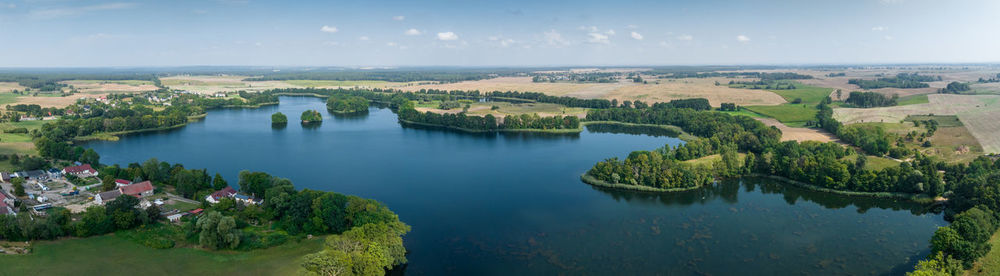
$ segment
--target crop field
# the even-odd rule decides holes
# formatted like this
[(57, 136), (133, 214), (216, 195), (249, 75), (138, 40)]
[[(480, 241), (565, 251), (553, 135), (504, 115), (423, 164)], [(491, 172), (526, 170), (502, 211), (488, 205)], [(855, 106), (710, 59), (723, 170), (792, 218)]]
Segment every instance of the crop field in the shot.
[(10, 92), (14, 90), (18, 90), (20, 91), (24, 90), (25, 87), (24, 87), (20, 85), (16, 82), (0, 82), (0, 93), (5, 92)]
[(798, 127), (804, 126), (807, 121), (815, 120), (818, 111), (813, 105), (807, 104), (782, 104), (784, 105), (764, 106), (744, 106), (743, 108), (751, 111), (777, 120), (789, 126)]
[[(53, 94), (34, 96), (19, 96), (14, 98), (14, 102), (10, 104), (37, 104), (43, 107), (65, 107), (76, 102), (78, 99), (85, 98), (93, 98), (107, 95), (107, 93), (92, 92), (94, 93), (78, 93), (66, 96), (52, 95)], [(1, 96), (0, 99), (4, 99)]]
[(665, 102), (675, 99), (698, 98), (707, 98), (713, 106), (718, 106), (723, 102), (741, 105), (772, 105), (785, 103), (784, 99), (777, 95), (768, 91), (730, 88), (724, 85), (716, 86), (715, 81), (728, 82), (728, 79), (719, 78), (687, 79), (648, 79), (649, 84), (641, 84), (624, 81), (616, 83), (533, 83), (530, 77), (502, 77), (493, 79), (445, 84), (421, 85), (406, 86), (400, 88), (407, 91), (423, 89), (468, 90), (491, 91), (518, 91), (539, 92), (557, 96), (569, 96), (581, 98), (593, 98), (627, 100), (640, 100), (646, 102)]
[(913, 95), (899, 98), (896, 103), (901, 106), (904, 105), (922, 104), (929, 103), (928, 95), (924, 94), (920, 94), (922, 95)]
[(982, 147), (976, 138), (959, 122), (955, 116), (914, 116), (901, 123), (897, 122), (889, 123), (861, 123), (881, 126), (888, 132), (903, 137), (909, 132), (923, 133), (927, 131), (923, 126), (917, 127), (913, 124), (912, 119), (921, 120), (935, 120), (941, 122), (937, 130), (933, 136), (926, 139), (931, 142), (931, 147), (923, 147), (923, 142), (916, 139), (912, 141), (908, 141), (904, 143), (904, 147), (911, 149), (916, 149), (924, 154), (938, 157), (947, 162), (967, 162), (983, 154)]
[(979, 142), (985, 153), (1000, 153), (1000, 119), (1000, 96), (994, 95), (962, 95), (932, 94), (928, 95), (929, 103), (900, 106), (862, 109), (856, 108), (838, 108), (834, 110), (834, 117), (843, 123), (848, 124), (864, 122), (900, 122), (910, 115), (956, 115), (966, 128)]
[(158, 89), (152, 82), (139, 80), (117, 80), (113, 81), (95, 80), (73, 80), (60, 82), (72, 86), (79, 91), (85, 93), (90, 93), (99, 92), (103, 93), (110, 92), (137, 92), (154, 91)]
[(283, 82), (296, 86), (303, 87), (328, 88), (350, 88), (354, 87), (367, 88), (387, 88), (403, 86), (410, 84), (411, 83), (364, 80), (340, 81), (334, 80), (288, 80)]
[(824, 99), (832, 94), (835, 89), (804, 85), (800, 85), (795, 88), (797, 89), (785, 90), (768, 90), (782, 96), (786, 101), (791, 102), (797, 99), (801, 99), (802, 103), (815, 105), (820, 103)]
[(116, 234), (82, 239), (69, 239), (47, 242), (37, 242), (31, 254), (0, 256), (0, 264), (9, 275), (106, 275), (110, 272), (126, 272), (132, 275), (292, 275), (299, 271), (299, 259), (303, 256), (321, 250), (323, 238), (316, 238), (299, 242), (292, 241), (276, 247), (248, 252), (214, 252), (192, 248), (155, 249), (141, 245)]
[(183, 90), (203, 94), (213, 94), (219, 92), (250, 91), (261, 91), (278, 88), (300, 88), (304, 86), (293, 85), (283, 81), (255, 81), (253, 82), (243, 81), (247, 76), (233, 76), (229, 75), (221, 76), (188, 75), (182, 76), (174, 76), (161, 78), (161, 84), (173, 89)]
[[(471, 103), (467, 115), (474, 116), (483, 116), (490, 114), (498, 118), (501, 118), (508, 115), (533, 114), (537, 114), (542, 117), (559, 116), (575, 116), (582, 118), (586, 118), (586, 109), (567, 107), (558, 104), (542, 103), (521, 103), (517, 104), (504, 102), (478, 102)], [(457, 108), (446, 110), (436, 108), (440, 102), (434, 100), (433, 102), (421, 103), (417, 104), (416, 109), (421, 112), (430, 112), (443, 114), (448, 113), (456, 114), (462, 111), (462, 108)], [(498, 106), (496, 110), (491, 109), (494, 106)]]
[(836, 137), (820, 129), (796, 127), (790, 127), (772, 118), (755, 118), (759, 121), (763, 122), (765, 125), (777, 127), (782, 133), (781, 141), (792, 141), (792, 140), (801, 142), (806, 141), (813, 141), (826, 142), (837, 141)]

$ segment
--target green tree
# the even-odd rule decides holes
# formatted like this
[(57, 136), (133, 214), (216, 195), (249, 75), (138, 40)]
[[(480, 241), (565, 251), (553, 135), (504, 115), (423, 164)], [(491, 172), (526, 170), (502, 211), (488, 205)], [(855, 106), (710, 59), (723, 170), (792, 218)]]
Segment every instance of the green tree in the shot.
[(25, 189), (23, 185), (24, 183), (24, 179), (20, 177), (16, 177), (18, 178), (13, 178), (12, 177), (11, 182), (13, 186), (15, 196), (20, 196), (18, 197), (26, 196), (26, 194)]
[(212, 189), (217, 190), (221, 190), (228, 186), (228, 184), (226, 180), (222, 177), (220, 173), (216, 173), (213, 179)]
[(240, 230), (236, 228), (236, 223), (234, 218), (230, 216), (224, 216), (216, 211), (210, 211), (197, 219), (196, 228), (199, 232), (199, 244), (206, 248), (213, 249), (234, 249), (239, 245), (240, 239)]

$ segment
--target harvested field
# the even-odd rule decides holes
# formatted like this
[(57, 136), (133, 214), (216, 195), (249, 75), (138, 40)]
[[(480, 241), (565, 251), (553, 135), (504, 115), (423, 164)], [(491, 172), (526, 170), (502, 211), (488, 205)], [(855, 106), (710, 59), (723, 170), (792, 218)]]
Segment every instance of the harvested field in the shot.
[(22, 91), (26, 88), (16, 83), (18, 82), (0, 82), (0, 92), (10, 92), (14, 90), (17, 90)]
[(865, 122), (889, 122), (898, 123), (910, 115), (957, 115), (959, 119), (980, 144), (986, 153), (1000, 153), (1000, 102), (1000, 96), (994, 95), (962, 95), (932, 94), (928, 96), (929, 103), (900, 106), (864, 109), (848, 108), (838, 108), (834, 110), (834, 117), (845, 124)]
[(504, 77), (494, 79), (445, 84), (407, 86), (400, 89), (408, 91), (423, 89), (498, 91), (518, 91), (539, 92), (557, 96), (569, 96), (581, 98), (594, 98), (626, 100), (639, 100), (650, 103), (655, 102), (666, 102), (674, 99), (697, 98), (707, 98), (713, 106), (718, 106), (724, 102), (731, 102), (740, 105), (773, 105), (785, 103), (784, 99), (774, 93), (762, 90), (736, 89), (725, 86), (715, 86), (715, 81), (728, 82), (728, 79), (721, 78), (687, 79), (649, 79), (649, 84), (638, 84), (626, 81), (615, 83), (536, 83), (532, 82), (530, 77)]
[(91, 80), (74, 80), (60, 82), (72, 86), (79, 91), (85, 93), (97, 93), (120, 92), (139, 92), (154, 91), (160, 89), (151, 83), (153, 82), (132, 80), (126, 81), (113, 81)]
[(16, 104), (37, 104), (43, 107), (65, 107), (76, 102), (79, 98), (94, 98), (107, 95), (107, 93), (99, 93), (95, 92), (93, 93), (78, 93), (70, 95), (64, 97), (60, 96), (22, 96), (16, 98)]
[(790, 127), (772, 118), (754, 118), (769, 126), (776, 126), (782, 133), (781, 141), (790, 141), (792, 140), (800, 142), (807, 141), (816, 141), (823, 142), (838, 141), (834, 136), (820, 129), (808, 128), (796, 128)]
[(161, 78), (161, 83), (165, 86), (175, 89), (188, 91), (201, 94), (213, 94), (219, 92), (250, 91), (256, 92), (278, 88), (303, 88), (304, 86), (295, 85), (282, 81), (256, 81), (252, 82), (242, 81), (248, 76), (232, 76), (228, 75), (222, 76), (195, 76), (185, 75), (183, 76), (174, 76)]

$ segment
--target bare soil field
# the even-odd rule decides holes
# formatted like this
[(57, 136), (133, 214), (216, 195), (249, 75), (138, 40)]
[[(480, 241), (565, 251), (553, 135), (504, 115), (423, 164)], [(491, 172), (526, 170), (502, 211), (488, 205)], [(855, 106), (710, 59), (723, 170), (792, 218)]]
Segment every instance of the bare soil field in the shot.
[(777, 127), (782, 133), (781, 141), (790, 141), (792, 140), (800, 142), (807, 141), (817, 141), (822, 142), (839, 141), (832, 135), (819, 129), (805, 128), (797, 128), (789, 127), (774, 119), (770, 118), (754, 118), (762, 122), (766, 125)]
[(57, 96), (22, 96), (16, 98), (16, 104), (36, 104), (42, 107), (65, 107), (76, 102), (79, 98), (94, 98), (107, 95), (107, 93), (78, 93), (63, 97)]
[(908, 115), (957, 115), (968, 130), (978, 141), (986, 153), (1000, 153), (1000, 95), (961, 95), (933, 94), (928, 95), (929, 103), (901, 106), (863, 109), (845, 108), (838, 108), (834, 110), (834, 117), (845, 124), (865, 122), (892, 122), (897, 123), (903, 120)]
[(24, 87), (20, 85), (16, 82), (0, 82), (0, 92), (10, 92), (14, 90), (18, 90), (20, 91), (24, 90), (25, 87)]
[(199, 75), (195, 76), (187, 75), (175, 76), (161, 78), (161, 83), (165, 86), (175, 89), (188, 91), (201, 94), (213, 94), (219, 92), (250, 91), (256, 92), (278, 88), (302, 88), (303, 86), (293, 85), (283, 81), (259, 81), (249, 82), (243, 81), (247, 76), (232, 76), (228, 75), (222, 76), (205, 76)]
[(79, 91), (85, 93), (93, 93), (97, 92), (101, 93), (120, 92), (139, 92), (154, 91), (159, 88), (151, 83), (127, 83), (112, 81), (101, 81), (79, 80), (75, 80), (73, 81), (62, 81), (63, 84), (71, 85)]
[(445, 84), (408, 86), (400, 89), (407, 91), (413, 91), (421, 89), (466, 90), (493, 91), (518, 91), (539, 92), (557, 96), (569, 96), (581, 98), (594, 98), (626, 100), (639, 100), (650, 103), (655, 102), (666, 102), (674, 99), (697, 98), (707, 98), (713, 106), (718, 106), (724, 102), (731, 102), (741, 105), (774, 105), (786, 102), (783, 98), (769, 91), (731, 88), (723, 85), (717, 87), (714, 82), (727, 83), (729, 79), (719, 78), (663, 79), (648, 79), (649, 84), (639, 84), (626, 81), (617, 83), (533, 83), (530, 77), (503, 77), (494, 79)]

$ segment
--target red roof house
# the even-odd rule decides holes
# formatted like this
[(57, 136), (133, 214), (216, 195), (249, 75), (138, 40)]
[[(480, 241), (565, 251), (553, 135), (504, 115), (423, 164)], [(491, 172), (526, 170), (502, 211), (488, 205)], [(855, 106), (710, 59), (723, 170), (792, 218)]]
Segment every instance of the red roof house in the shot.
[(137, 183), (133, 184), (122, 187), (119, 188), (122, 194), (134, 196), (140, 198), (147, 196), (153, 195), (153, 187), (150, 181), (144, 181)]
[(98, 172), (92, 168), (90, 164), (84, 164), (79, 166), (75, 166), (65, 167), (62, 172), (64, 174), (69, 174), (82, 177), (97, 176)]
[(232, 197), (237, 194), (237, 191), (231, 187), (227, 186), (227, 187), (221, 190), (215, 192), (206, 197), (206, 201), (210, 203), (218, 203), (220, 199), (228, 197)]
[(121, 187), (130, 185), (133, 183), (130, 181), (121, 179), (117, 179), (115, 180), (116, 186)]

